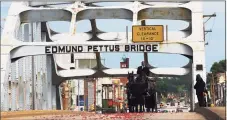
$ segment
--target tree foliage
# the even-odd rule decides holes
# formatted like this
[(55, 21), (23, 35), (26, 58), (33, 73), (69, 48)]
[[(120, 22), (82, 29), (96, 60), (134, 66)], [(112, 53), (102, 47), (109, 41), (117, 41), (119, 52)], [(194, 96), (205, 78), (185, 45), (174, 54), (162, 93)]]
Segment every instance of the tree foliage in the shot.
[(160, 94), (161, 93), (166, 97), (168, 93), (179, 93), (179, 94), (183, 92), (184, 90), (189, 91), (190, 91), (191, 87), (191, 82), (190, 80), (186, 80), (181, 78), (175, 77), (171, 77), (173, 78), (159, 78), (157, 82), (157, 92)]
[[(212, 73), (215, 80), (217, 80), (217, 73), (224, 73), (226, 70), (226, 60), (220, 60), (219, 62), (215, 62), (212, 66), (210, 70)], [(210, 74), (207, 75), (207, 81), (209, 82), (207, 82), (209, 85), (212, 78), (212, 75)]]
[(226, 71), (226, 60), (222, 60), (218, 62), (215, 62), (212, 66), (210, 70), (213, 74), (222, 73)]
[(210, 86), (210, 83), (213, 78), (212, 79), (212, 75), (213, 74), (209, 73), (207, 75), (207, 82), (206, 80), (207, 88), (211, 87)]

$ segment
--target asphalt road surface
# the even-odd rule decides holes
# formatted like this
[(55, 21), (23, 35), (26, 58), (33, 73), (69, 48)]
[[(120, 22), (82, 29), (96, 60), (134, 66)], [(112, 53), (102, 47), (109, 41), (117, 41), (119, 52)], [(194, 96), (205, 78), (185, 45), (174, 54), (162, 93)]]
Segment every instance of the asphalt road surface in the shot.
[(195, 113), (125, 113), (107, 114), (103, 114), (87, 113), (89, 114), (83, 113), (75, 113), (75, 114), (71, 112), (72, 113), (66, 113), (59, 115), (54, 114), (52, 115), (31, 116), (29, 117), (20, 117), (12, 118), (10, 119), (31, 120), (193, 120), (206, 120), (202, 115)]

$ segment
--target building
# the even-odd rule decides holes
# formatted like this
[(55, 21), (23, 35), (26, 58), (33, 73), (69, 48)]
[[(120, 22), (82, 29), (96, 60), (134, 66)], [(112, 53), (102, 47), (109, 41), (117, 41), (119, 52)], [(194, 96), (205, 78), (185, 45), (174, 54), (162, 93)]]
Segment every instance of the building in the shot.
[(215, 102), (217, 106), (225, 106), (226, 104), (226, 86), (225, 88), (226, 82), (226, 74), (224, 73), (218, 73), (217, 76), (217, 83), (215, 88), (216, 92), (215, 99), (216, 101)]
[[(96, 105), (100, 105), (101, 107), (101, 101), (98, 99), (101, 99), (101, 95), (100, 95), (96, 92), (99, 91), (103, 88), (101, 88), (102, 81), (105, 81), (109, 79), (107, 78), (95, 78), (93, 79), (77, 79), (67, 80), (68, 84), (69, 83), (71, 91), (70, 93), (71, 99), (70, 109), (77, 110), (75, 111), (80, 111), (89, 110), (89, 109), (93, 104), (94, 106), (94, 102), (97, 101)], [(90, 57), (87, 52), (86, 54), (86, 58), (85, 60), (83, 54), (81, 57), (77, 55), (78, 56), (73, 56), (75, 57), (74, 61), (75, 65), (75, 69), (81, 68), (80, 69), (92, 68), (96, 66), (96, 60), (94, 55), (90, 55)], [(102, 63), (104, 63), (104, 59), (103, 58)], [(98, 94), (96, 95), (95, 95), (96, 93)], [(96, 101), (95, 99), (96, 96)], [(95, 89), (95, 93), (94, 91)]]
[(226, 73), (218, 73), (217, 75), (218, 83), (221, 83), (219, 84), (226, 82)]

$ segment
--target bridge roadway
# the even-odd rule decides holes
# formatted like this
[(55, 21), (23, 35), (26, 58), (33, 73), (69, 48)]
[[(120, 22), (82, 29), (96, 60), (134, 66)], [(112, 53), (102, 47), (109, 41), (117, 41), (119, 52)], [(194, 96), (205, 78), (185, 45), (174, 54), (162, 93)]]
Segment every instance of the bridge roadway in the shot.
[(175, 113), (126, 113), (106, 114), (96, 114), (93, 112), (81, 112), (71, 111), (63, 110), (65, 111), (57, 110), (49, 110), (51, 111), (43, 110), (27, 111), (7, 112), (1, 112), (1, 119), (3, 120), (12, 119), (23, 120), (27, 119), (32, 120), (57, 120), (55, 119), (62, 120), (90, 120), (109, 120), (111, 119), (116, 120), (114, 119), (121, 120), (192, 120), (190, 119), (197, 120), (224, 120), (226, 119), (225, 114), (225, 108), (223, 107), (214, 107), (212, 108), (200, 108), (196, 110), (196, 112)]

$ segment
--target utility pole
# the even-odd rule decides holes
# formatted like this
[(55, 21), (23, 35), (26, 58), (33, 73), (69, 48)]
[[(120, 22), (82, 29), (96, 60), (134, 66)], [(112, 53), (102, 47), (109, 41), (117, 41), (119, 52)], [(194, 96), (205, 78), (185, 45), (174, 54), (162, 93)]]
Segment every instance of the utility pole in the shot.
[[(212, 32), (212, 30), (205, 30), (205, 23), (212, 17), (216, 17), (216, 13), (215, 13), (211, 15), (203, 15), (203, 19), (204, 18), (210, 17), (204, 22), (203, 31), (204, 29), (204, 42), (205, 40), (205, 36), (208, 32)], [(208, 43), (208, 42), (204, 44), (207, 45), (208, 45)]]

